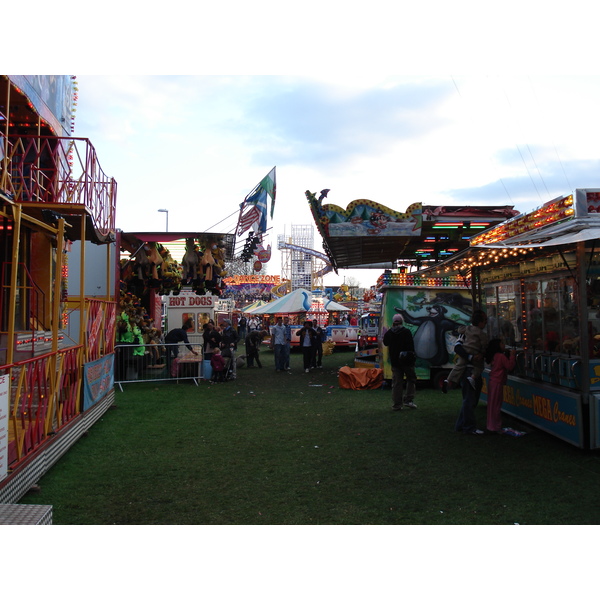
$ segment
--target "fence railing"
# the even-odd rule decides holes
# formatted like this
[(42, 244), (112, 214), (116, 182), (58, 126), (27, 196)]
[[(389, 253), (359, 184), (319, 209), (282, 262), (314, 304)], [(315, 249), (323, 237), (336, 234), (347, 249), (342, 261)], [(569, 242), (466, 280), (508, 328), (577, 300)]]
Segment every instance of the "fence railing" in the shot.
[(122, 384), (134, 382), (170, 381), (189, 380), (198, 385), (198, 379), (204, 379), (207, 370), (204, 365), (202, 345), (190, 339), (190, 347), (198, 354), (193, 354), (185, 344), (149, 344), (145, 345), (116, 343), (115, 348), (115, 384), (122, 390)]
[(8, 375), (10, 400), (8, 432), (8, 466), (11, 468), (26, 458), (34, 451), (50, 436), (62, 428), (81, 412), (81, 382), (83, 351), (83, 346), (79, 345), (0, 367), (0, 375)]

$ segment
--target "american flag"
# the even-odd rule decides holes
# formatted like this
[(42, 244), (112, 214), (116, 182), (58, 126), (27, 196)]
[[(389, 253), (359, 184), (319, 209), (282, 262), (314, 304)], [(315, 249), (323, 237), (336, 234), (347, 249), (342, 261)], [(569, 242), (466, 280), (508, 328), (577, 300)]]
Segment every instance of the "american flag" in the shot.
[(275, 166), (248, 195), (240, 206), (240, 215), (238, 220), (237, 235), (240, 236), (251, 227), (256, 225), (255, 230), (260, 233), (264, 233), (267, 228), (267, 198), (271, 197), (271, 219), (273, 216), (274, 205), (276, 193), (276, 183)]
[(245, 213), (241, 214), (238, 222), (237, 235), (240, 236), (251, 227), (256, 223), (257, 224), (260, 222), (262, 214), (260, 209), (255, 205), (250, 205), (248, 209)]

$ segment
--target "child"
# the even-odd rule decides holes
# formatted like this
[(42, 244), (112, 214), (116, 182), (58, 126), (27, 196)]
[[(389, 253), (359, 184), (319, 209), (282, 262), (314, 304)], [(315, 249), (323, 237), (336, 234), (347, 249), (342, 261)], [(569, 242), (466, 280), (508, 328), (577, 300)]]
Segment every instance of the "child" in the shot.
[(213, 351), (211, 358), (211, 365), (213, 372), (212, 380), (216, 382), (224, 382), (224, 377), (225, 367), (226, 365), (225, 360), (221, 354), (220, 350), (217, 346)]
[(487, 334), (484, 329), (487, 323), (487, 315), (481, 310), (475, 310), (472, 317), (471, 325), (463, 326), (458, 329), (458, 332), (463, 339), (460, 343), (464, 352), (456, 353), (456, 363), (442, 386), (442, 392), (447, 393), (448, 389), (452, 389), (459, 386), (464, 371), (470, 362), (473, 366), (473, 371), (469, 381), (473, 387), (476, 387), (476, 379), (480, 379), (484, 368), (484, 356), (488, 343), (488, 339)]
[(507, 380), (508, 373), (514, 369), (516, 362), (516, 353), (515, 348), (511, 349), (509, 357), (505, 355), (505, 343), (500, 339), (493, 339), (490, 342), (486, 351), (485, 359), (487, 363), (491, 365), (490, 377), (488, 386), (487, 405), (487, 431), (495, 433), (502, 433), (501, 409), (503, 398), (503, 388)]

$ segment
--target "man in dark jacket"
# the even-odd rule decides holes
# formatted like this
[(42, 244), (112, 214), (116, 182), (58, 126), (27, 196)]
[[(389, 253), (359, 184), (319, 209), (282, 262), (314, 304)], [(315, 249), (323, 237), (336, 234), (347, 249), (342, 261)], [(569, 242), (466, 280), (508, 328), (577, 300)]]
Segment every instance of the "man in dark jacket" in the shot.
[(305, 373), (308, 373), (312, 367), (316, 341), (316, 333), (312, 326), (312, 321), (305, 321), (304, 327), (296, 332), (296, 336), (300, 337), (299, 345), (303, 353), (303, 361)]
[(168, 373), (171, 373), (171, 367), (172, 361), (178, 357), (179, 346), (179, 342), (183, 342), (186, 346), (194, 355), (198, 354), (190, 344), (188, 337), (188, 332), (193, 330), (193, 325), (187, 321), (185, 322), (182, 328), (177, 328), (170, 331), (168, 333), (165, 337), (165, 341), (167, 353), (167, 361)]
[(221, 334), (222, 340), (223, 356), (231, 356), (231, 350), (237, 350), (237, 344), (239, 340), (239, 337), (237, 333), (233, 328), (230, 320), (226, 319), (223, 322), (223, 329)]
[[(403, 408), (418, 408), (414, 402), (416, 390), (416, 383), (414, 343), (411, 332), (405, 327), (402, 315), (394, 314), (392, 328), (386, 331), (383, 338), (383, 344), (389, 348), (389, 356), (392, 369), (392, 410), (399, 411)], [(406, 392), (404, 395), (404, 377), (406, 377)]]

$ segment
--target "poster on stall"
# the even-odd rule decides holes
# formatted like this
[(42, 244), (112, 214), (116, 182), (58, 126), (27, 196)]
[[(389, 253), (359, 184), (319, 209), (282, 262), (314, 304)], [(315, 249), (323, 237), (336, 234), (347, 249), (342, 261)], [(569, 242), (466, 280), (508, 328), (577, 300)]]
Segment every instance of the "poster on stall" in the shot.
[(0, 377), (0, 482), (7, 476), (8, 470), (8, 451), (9, 397), (9, 386), (10, 380), (9, 376), (5, 375)]
[(84, 365), (84, 390), (83, 407), (84, 411), (88, 409), (104, 397), (108, 391), (112, 389), (114, 385), (114, 354), (109, 354), (97, 360)]

